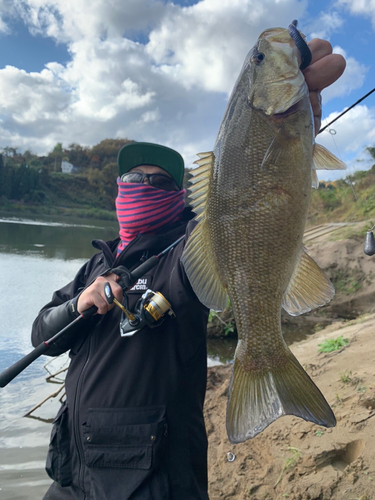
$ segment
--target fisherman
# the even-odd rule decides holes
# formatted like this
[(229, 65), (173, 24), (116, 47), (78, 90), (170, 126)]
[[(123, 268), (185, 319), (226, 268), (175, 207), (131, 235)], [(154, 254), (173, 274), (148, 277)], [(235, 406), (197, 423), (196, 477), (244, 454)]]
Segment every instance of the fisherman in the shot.
[[(49, 475), (54, 481), (43, 498), (51, 500), (93, 499), (98, 500), (164, 500), (207, 500), (207, 442), (203, 414), (206, 380), (206, 329), (208, 310), (198, 300), (193, 292), (180, 261), (185, 241), (181, 242), (126, 293), (128, 310), (133, 311), (145, 290), (160, 292), (171, 304), (175, 317), (169, 316), (156, 328), (145, 327), (131, 336), (121, 336), (120, 326), (122, 311), (109, 302), (103, 286), (108, 283), (117, 302), (125, 303), (118, 276), (110, 271), (121, 264), (131, 271), (150, 256), (157, 254), (185, 234), (187, 239), (195, 224), (192, 212), (184, 204), (184, 161), (178, 152), (160, 145), (147, 143), (129, 143), (121, 149), (118, 156), (119, 173), (116, 206), (121, 236), (110, 243), (96, 240), (92, 243), (99, 251), (78, 272), (72, 282), (54, 293), (52, 300), (41, 310), (33, 325), (32, 340), (34, 347), (50, 338), (91, 306), (97, 306), (97, 314), (90, 319), (80, 323), (62, 339), (50, 347), (48, 354), (54, 356), (69, 350), (71, 360), (66, 379), (66, 398), (54, 421), (46, 466)], [(321, 111), (320, 91), (338, 79), (344, 70), (345, 62), (341, 55), (333, 54), (329, 42), (316, 39), (309, 43), (312, 54), (312, 63), (304, 72), (309, 89), (316, 131), (320, 129)]]

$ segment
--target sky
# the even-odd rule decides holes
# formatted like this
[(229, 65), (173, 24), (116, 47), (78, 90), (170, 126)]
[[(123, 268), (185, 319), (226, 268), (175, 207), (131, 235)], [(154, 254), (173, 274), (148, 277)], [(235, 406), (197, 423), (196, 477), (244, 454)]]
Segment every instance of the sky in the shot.
[[(329, 122), (375, 86), (375, 0), (232, 0), (162, 0), (0, 0), (0, 150), (5, 147), (16, 147), (22, 152), (28, 149), (39, 155), (48, 153), (59, 141), (67, 148), (72, 142), (91, 147), (106, 138), (120, 138), (164, 144), (178, 150), (184, 158), (187, 167), (191, 168), (199, 152), (212, 150), (231, 91), (247, 54), (263, 30), (272, 27), (287, 27), (293, 19), (298, 19), (298, 26), (309, 40), (316, 37), (328, 39), (335, 52), (345, 56), (347, 63), (345, 75), (323, 92), (323, 125)], [(358, 169), (364, 170), (373, 165), (365, 147), (375, 146), (375, 92), (332, 125), (330, 130), (319, 135), (317, 140), (347, 164), (348, 171), (319, 171), (319, 179), (334, 180)]]

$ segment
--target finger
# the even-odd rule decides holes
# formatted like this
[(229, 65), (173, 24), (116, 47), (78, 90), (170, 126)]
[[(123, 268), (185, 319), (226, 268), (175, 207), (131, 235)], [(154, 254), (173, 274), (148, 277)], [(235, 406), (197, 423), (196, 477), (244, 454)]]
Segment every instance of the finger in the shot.
[(303, 71), (309, 90), (312, 91), (320, 91), (332, 84), (341, 76), (345, 69), (346, 63), (345, 59), (339, 54), (329, 54), (309, 66)]
[(308, 44), (307, 44), (311, 51), (312, 55), (312, 60), (310, 64), (310, 65), (313, 64), (320, 59), (330, 54), (332, 54), (332, 47), (330, 43), (326, 40), (318, 39), (317, 38), (308, 42)]
[(104, 296), (103, 296), (99, 293), (93, 297), (94, 301), (94, 306), (95, 304), (98, 309), (98, 314), (106, 314), (109, 310), (113, 308), (114, 304), (109, 304)]
[(115, 282), (111, 282), (110, 284), (112, 292), (115, 298), (120, 302), (122, 301), (123, 297), (123, 291), (120, 285), (117, 285), (119, 284)]
[(322, 106), (322, 102), (321, 95), (319, 91), (310, 91), (309, 94), (310, 101), (314, 117), (321, 117)]
[(111, 272), (105, 275), (105, 277), (106, 281), (111, 280), (115, 282), (118, 282), (120, 278), (118, 275)]
[[(119, 276), (113, 273), (110, 273), (105, 276), (105, 278), (100, 277), (100, 281), (103, 281), (103, 291), (104, 289), (104, 285), (107, 281), (108, 282), (111, 288), (112, 293), (117, 300), (121, 302), (123, 298), (123, 291), (120, 285), (117, 283), (120, 278)], [(99, 281), (99, 277), (97, 280)]]
[(309, 94), (312, 111), (313, 112), (314, 124), (315, 136), (319, 132), (321, 124), (322, 106), (322, 104), (321, 95), (319, 91), (312, 92), (312, 90)]
[(85, 294), (83, 293), (79, 298), (77, 304), (77, 309), (80, 314), (94, 305), (97, 307), (97, 314), (104, 314), (114, 306), (108, 304), (104, 297), (97, 291), (92, 291)]
[[(104, 314), (114, 306), (108, 304), (104, 292), (104, 286), (106, 279), (102, 277), (98, 277), (91, 285), (82, 292), (78, 299), (77, 306), (77, 310), (81, 313), (89, 308), (94, 305), (98, 308), (97, 314)], [(116, 284), (113, 280), (112, 283)]]

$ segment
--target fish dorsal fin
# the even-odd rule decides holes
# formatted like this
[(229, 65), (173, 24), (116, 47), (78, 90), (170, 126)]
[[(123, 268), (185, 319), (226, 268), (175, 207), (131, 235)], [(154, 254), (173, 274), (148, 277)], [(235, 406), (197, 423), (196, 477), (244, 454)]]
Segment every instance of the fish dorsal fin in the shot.
[(313, 160), (314, 168), (317, 170), (323, 169), (330, 170), (346, 170), (346, 165), (328, 150), (320, 144), (315, 143), (314, 147)]
[(295, 316), (305, 313), (328, 303), (333, 298), (335, 291), (333, 286), (329, 279), (312, 258), (308, 255), (303, 247), (301, 247), (299, 258), (290, 281), (283, 298), (282, 306), (290, 315)]
[(199, 222), (192, 232), (183, 253), (181, 260), (192, 287), (199, 300), (207, 307), (217, 311), (225, 309), (227, 302), (227, 295), (225, 287), (221, 284), (218, 273), (212, 253), (206, 216), (207, 206), (207, 202), (209, 191), (209, 183), (211, 178), (215, 160), (214, 154), (211, 152), (198, 154), (200, 159), (195, 162), (199, 166), (191, 172), (190, 187), (191, 194), (189, 196), (194, 211), (197, 215), (195, 219)]

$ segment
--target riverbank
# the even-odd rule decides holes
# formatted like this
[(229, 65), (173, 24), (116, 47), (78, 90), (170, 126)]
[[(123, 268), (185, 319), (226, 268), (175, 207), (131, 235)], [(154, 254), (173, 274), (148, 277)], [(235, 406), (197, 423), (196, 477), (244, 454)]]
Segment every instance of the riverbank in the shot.
[(25, 217), (46, 216), (71, 217), (85, 219), (96, 219), (106, 221), (117, 221), (117, 218), (115, 210), (106, 210), (90, 206), (84, 207), (52, 206), (53, 205), (35, 205), (18, 202), (12, 202), (0, 199), (0, 215), (7, 215)]
[[(331, 304), (301, 318), (288, 318), (292, 322), (312, 322), (315, 326), (315, 333), (304, 340), (290, 345), (293, 352), (327, 399), (337, 417), (337, 427), (327, 429), (292, 416), (280, 418), (252, 440), (233, 446), (227, 438), (225, 424), (227, 397), (231, 369), (230, 365), (209, 368), (205, 412), (209, 443), (209, 483), (210, 499), (256, 500), (289, 498), (295, 500), (375, 500), (375, 414), (375, 282), (375, 257), (368, 257), (363, 252), (365, 223), (326, 232), (305, 242), (311, 255), (335, 282), (337, 293)], [(330, 353), (319, 353), (319, 345), (326, 340), (334, 340), (341, 336), (348, 341), (346, 346)], [(234, 461), (228, 461), (227, 453), (234, 453)]]

